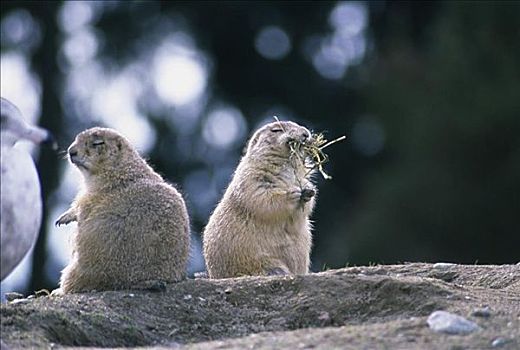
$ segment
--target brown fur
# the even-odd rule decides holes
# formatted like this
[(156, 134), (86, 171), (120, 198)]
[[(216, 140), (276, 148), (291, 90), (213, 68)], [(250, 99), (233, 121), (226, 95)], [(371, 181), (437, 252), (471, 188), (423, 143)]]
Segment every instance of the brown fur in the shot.
[(315, 188), (310, 179), (309, 171), (304, 167), (304, 154), (291, 154), (288, 142), (295, 139), (300, 140), (309, 139), (311, 134), (307, 129), (292, 122), (273, 122), (257, 130), (249, 142), (246, 152), (236, 170), (233, 178), (222, 199), (211, 216), (204, 232), (204, 252), (209, 278), (223, 278), (247, 275), (288, 274), (304, 274), (308, 272), (311, 246), (311, 225), (309, 220), (315, 201)]
[(80, 133), (69, 148), (69, 159), (80, 170), (84, 178), (84, 190), (78, 194), (70, 209), (57, 220), (56, 225), (77, 221), (78, 225), (77, 232), (74, 238), (74, 248), (72, 261), (62, 272), (58, 294), (97, 290), (131, 289), (145, 287), (156, 281), (167, 282), (177, 281), (184, 278), (189, 251), (189, 219), (183, 198), (175, 188), (167, 183), (147, 165), (126, 139), (113, 130), (102, 128), (93, 128)]

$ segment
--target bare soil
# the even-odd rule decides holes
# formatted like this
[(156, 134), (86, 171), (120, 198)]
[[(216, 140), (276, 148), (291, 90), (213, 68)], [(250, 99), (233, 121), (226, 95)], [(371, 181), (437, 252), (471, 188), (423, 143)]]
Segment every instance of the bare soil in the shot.
[[(479, 265), (440, 265), (413, 263), (401, 265), (383, 265), (367, 267), (353, 267), (294, 277), (253, 277), (217, 280), (199, 279), (168, 285), (165, 291), (119, 291), (77, 294), (60, 297), (42, 297), (18, 300), (1, 306), (1, 340), (10, 348), (33, 348), (132, 347), (190, 349), (270, 349), (274, 348), (369, 349), (520, 349), (520, 265), (483, 266)], [(477, 323), (482, 329), (468, 335), (451, 335), (436, 333), (429, 329), (426, 320), (429, 314), (436, 310), (450, 311)], [(484, 308), (489, 309), (489, 315), (479, 316), (475, 312)]]

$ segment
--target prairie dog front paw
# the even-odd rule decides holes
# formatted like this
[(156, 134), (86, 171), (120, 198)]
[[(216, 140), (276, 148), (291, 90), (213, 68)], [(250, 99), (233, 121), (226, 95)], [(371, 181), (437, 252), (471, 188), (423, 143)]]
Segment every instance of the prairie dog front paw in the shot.
[(60, 216), (55, 223), (55, 226), (66, 225), (72, 222), (77, 221), (77, 217), (75, 213), (71, 211), (67, 211)]
[(58, 289), (54, 289), (50, 294), (51, 297), (60, 297), (64, 296), (65, 293), (64, 293), (63, 289), (59, 288)]

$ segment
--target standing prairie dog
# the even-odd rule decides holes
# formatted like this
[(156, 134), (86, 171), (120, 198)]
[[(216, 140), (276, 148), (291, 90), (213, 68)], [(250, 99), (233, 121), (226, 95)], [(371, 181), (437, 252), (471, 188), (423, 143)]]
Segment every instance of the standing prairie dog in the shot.
[(189, 219), (184, 201), (180, 193), (172, 186), (166, 183), (140, 156), (127, 140), (114, 130), (96, 127), (80, 133), (68, 149), (69, 159), (80, 171), (84, 179), (84, 189), (78, 194), (71, 207), (57, 220), (56, 225), (67, 224), (76, 220), (78, 225), (74, 240), (72, 261), (62, 272), (59, 289), (54, 294), (59, 294), (98, 290), (137, 289), (152, 286), (157, 282), (173, 282), (184, 278), (189, 252)]
[(246, 150), (222, 199), (211, 216), (203, 234), (203, 247), (209, 278), (224, 278), (246, 275), (305, 274), (309, 269), (311, 243), (311, 226), (309, 218), (315, 203), (316, 189), (311, 180), (309, 170), (305, 165), (306, 155), (297, 149), (295, 153), (290, 146), (291, 141), (310, 142), (313, 135), (307, 129), (293, 122), (274, 122), (264, 126), (255, 132), (249, 142)]

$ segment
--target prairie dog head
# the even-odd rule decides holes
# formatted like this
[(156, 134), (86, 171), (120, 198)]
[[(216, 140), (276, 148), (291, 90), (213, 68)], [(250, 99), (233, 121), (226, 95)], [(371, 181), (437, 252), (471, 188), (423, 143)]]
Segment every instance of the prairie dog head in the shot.
[(69, 160), (77, 167), (86, 178), (88, 178), (113, 171), (126, 159), (135, 158), (135, 152), (129, 142), (121, 135), (114, 130), (106, 128), (95, 127), (84, 131), (78, 134), (73, 143), (69, 146), (68, 151)]
[(276, 121), (263, 126), (254, 133), (249, 142), (246, 152), (246, 156), (254, 154), (259, 155), (276, 154), (280, 156), (289, 158), (291, 155), (291, 150), (290, 143), (293, 141), (297, 141), (303, 143), (307, 143), (312, 141), (312, 134), (308, 129), (293, 122), (287, 121)]

